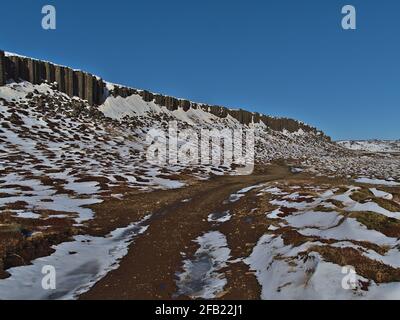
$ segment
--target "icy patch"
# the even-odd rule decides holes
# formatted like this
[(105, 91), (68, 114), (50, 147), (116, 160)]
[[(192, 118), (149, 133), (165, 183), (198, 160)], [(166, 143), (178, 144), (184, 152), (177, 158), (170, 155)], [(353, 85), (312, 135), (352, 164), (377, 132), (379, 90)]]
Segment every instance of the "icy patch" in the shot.
[(229, 211), (225, 211), (221, 213), (213, 213), (208, 216), (208, 222), (221, 223), (222, 223), (226, 222), (230, 220), (232, 216)]
[(263, 186), (265, 184), (260, 184), (258, 185), (250, 186), (242, 189), (237, 192), (238, 194), (242, 194), (247, 193), (252, 190)]
[(240, 190), (235, 193), (230, 195), (229, 199), (223, 202), (224, 204), (237, 202), (241, 198), (245, 196), (245, 194), (249, 192), (254, 189), (264, 186), (266, 184), (258, 184), (260, 185), (255, 185), (244, 188)]
[(227, 241), (224, 235), (216, 230), (205, 234), (195, 240), (201, 247), (196, 252), (193, 260), (184, 260), (183, 272), (177, 275), (178, 295), (183, 295), (188, 296), (194, 299), (198, 298), (207, 299), (212, 299), (222, 292), (227, 282), (223, 274), (218, 273), (219, 270), (225, 267), (227, 262), (230, 257), (230, 250), (227, 246)]
[(224, 201), (223, 204), (233, 203), (239, 201), (243, 196), (244, 198), (245, 194), (233, 194), (229, 196), (229, 199)]
[(268, 193), (272, 195), (287, 195), (288, 193), (281, 190), (280, 188), (276, 187), (270, 187), (262, 189), (258, 195), (262, 195), (264, 193)]

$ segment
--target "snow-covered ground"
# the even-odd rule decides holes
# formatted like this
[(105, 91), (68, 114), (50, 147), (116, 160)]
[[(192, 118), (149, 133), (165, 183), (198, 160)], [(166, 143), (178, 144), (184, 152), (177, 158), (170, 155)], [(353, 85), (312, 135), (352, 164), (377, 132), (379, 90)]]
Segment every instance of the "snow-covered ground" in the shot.
[(193, 259), (184, 260), (183, 267), (183, 272), (177, 274), (177, 283), (178, 291), (177, 296), (182, 295), (194, 298), (211, 299), (217, 297), (223, 290), (227, 282), (223, 273), (217, 272), (226, 266), (230, 256), (230, 250), (227, 246), (226, 238), (223, 234), (217, 231), (211, 231), (203, 235), (195, 240), (199, 247), (195, 254)]
[[(11, 300), (17, 299), (30, 300), (34, 300), (75, 299), (81, 294), (89, 290), (93, 285), (107, 274), (111, 270), (118, 268), (118, 263), (127, 253), (129, 244), (139, 235), (147, 229), (146, 223), (147, 217), (146, 218), (125, 228), (117, 229), (105, 238), (88, 236), (76, 236), (72, 242), (65, 242), (55, 247), (55, 252), (50, 256), (34, 260), (31, 265), (12, 268), (7, 271), (12, 275), (8, 278), (0, 281), (0, 299)], [(46, 266), (53, 266), (55, 273), (55, 280), (56, 287), (50, 289), (43, 286), (42, 281), (47, 273)]]
[(342, 146), (349, 149), (354, 150), (364, 151), (371, 152), (375, 152), (400, 153), (400, 140), (364, 140), (362, 141), (338, 141), (337, 143)]
[[(374, 188), (351, 186), (341, 186), (335, 189), (328, 185), (313, 186), (305, 185), (287, 185), (278, 183), (258, 192), (258, 196), (265, 197), (277, 208), (265, 215), (271, 221), (273, 227), (268, 229), (267, 233), (260, 238), (252, 253), (245, 261), (255, 273), (262, 288), (262, 299), (400, 299), (400, 285), (395, 275), (400, 271), (400, 254), (398, 237), (393, 237), (385, 227), (385, 223), (393, 223), (383, 217), (400, 220), (400, 203), (396, 203), (397, 213), (393, 208), (389, 211), (376, 202), (376, 198), (393, 199), (393, 195), (386, 191), (381, 190), (385, 185)], [(361, 191), (365, 194), (366, 199), (357, 201), (352, 198), (359, 196)], [(379, 225), (373, 221), (381, 221)]]

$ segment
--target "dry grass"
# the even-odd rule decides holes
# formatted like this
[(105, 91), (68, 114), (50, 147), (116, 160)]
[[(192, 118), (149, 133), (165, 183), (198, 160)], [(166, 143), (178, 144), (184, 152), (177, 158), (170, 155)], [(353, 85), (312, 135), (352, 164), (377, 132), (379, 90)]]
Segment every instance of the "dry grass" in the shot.
[(387, 217), (383, 215), (375, 213), (369, 212), (353, 212), (348, 216), (356, 219), (356, 220), (364, 225), (369, 229), (378, 231), (384, 234), (389, 237), (396, 237), (396, 238), (400, 237), (400, 221), (396, 219)]
[(354, 201), (362, 203), (373, 198), (374, 197), (370, 190), (366, 189), (363, 188), (363, 189), (357, 191), (353, 193), (352, 194), (350, 197)]
[(364, 256), (357, 250), (353, 248), (337, 248), (329, 246), (316, 246), (311, 248), (310, 248), (308, 252), (318, 252), (325, 260), (342, 266), (351, 265), (356, 269), (357, 274), (374, 281), (378, 283), (400, 282), (400, 270), (384, 264), (378, 261), (370, 259)]
[(394, 201), (380, 198), (375, 198), (374, 201), (375, 202), (382, 207), (387, 210), (393, 212), (400, 212), (400, 205)]

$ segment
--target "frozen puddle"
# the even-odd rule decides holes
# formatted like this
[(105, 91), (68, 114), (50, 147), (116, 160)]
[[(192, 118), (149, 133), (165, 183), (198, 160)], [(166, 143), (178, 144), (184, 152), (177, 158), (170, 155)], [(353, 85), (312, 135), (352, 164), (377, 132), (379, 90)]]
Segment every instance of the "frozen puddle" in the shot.
[(241, 198), (245, 196), (245, 194), (237, 193), (238, 194), (234, 194), (230, 195), (229, 199), (224, 201), (223, 204), (227, 204), (236, 202), (240, 200)]
[(208, 222), (219, 223), (223, 223), (228, 221), (231, 219), (232, 215), (231, 216), (229, 209), (228, 211), (213, 213), (208, 216)]
[(246, 194), (254, 189), (264, 186), (264, 184), (258, 184), (260, 185), (256, 185), (244, 188), (235, 193), (230, 195), (229, 199), (224, 201), (223, 204), (227, 204), (236, 202), (246, 195)]
[(194, 299), (198, 298), (207, 299), (212, 299), (218, 296), (222, 292), (227, 282), (227, 281), (222, 273), (217, 272), (226, 266), (226, 263), (230, 257), (230, 250), (227, 246), (227, 242), (225, 236), (221, 233), (217, 231), (211, 231), (199, 237), (194, 241), (200, 245), (200, 247), (196, 252), (193, 260), (184, 260), (183, 273), (177, 274), (178, 278), (177, 282), (178, 290), (178, 295), (183, 295), (188, 296)]
[[(75, 299), (81, 294), (89, 290), (94, 284), (105, 276), (110, 271), (115, 269), (119, 266), (119, 262), (127, 253), (128, 247), (136, 237), (146, 231), (147, 227), (144, 223), (149, 219), (149, 215), (146, 218), (125, 228), (120, 228), (115, 230), (106, 237), (78, 236), (74, 237), (74, 241), (63, 243), (55, 247), (56, 251), (50, 256), (34, 260), (31, 265), (18, 267), (7, 270), (12, 276), (4, 280), (0, 280), (0, 299), (11, 300), (22, 299), (20, 300), (59, 299)], [(56, 273), (56, 289), (52, 290), (46, 290), (42, 288), (42, 280), (45, 275), (41, 273), (44, 266), (54, 266)]]

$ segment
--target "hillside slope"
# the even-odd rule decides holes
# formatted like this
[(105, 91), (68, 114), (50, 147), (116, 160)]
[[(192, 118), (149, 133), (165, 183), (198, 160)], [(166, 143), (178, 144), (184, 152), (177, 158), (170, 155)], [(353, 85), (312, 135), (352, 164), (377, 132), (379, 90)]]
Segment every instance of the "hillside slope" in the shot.
[(349, 140), (345, 141), (338, 141), (337, 143), (342, 146), (348, 149), (352, 150), (356, 150), (370, 152), (394, 153), (400, 153), (400, 140), (364, 140), (360, 141), (354, 140)]

